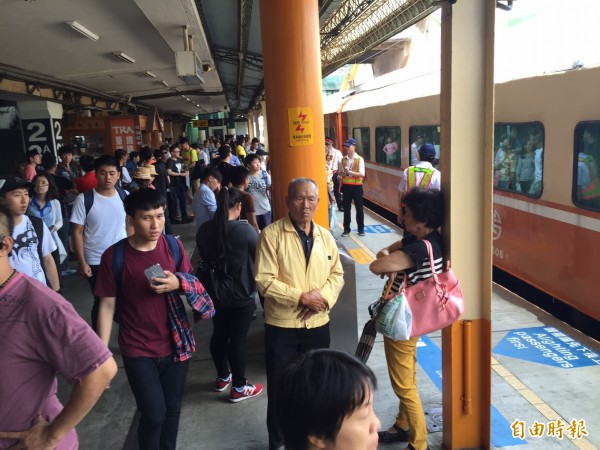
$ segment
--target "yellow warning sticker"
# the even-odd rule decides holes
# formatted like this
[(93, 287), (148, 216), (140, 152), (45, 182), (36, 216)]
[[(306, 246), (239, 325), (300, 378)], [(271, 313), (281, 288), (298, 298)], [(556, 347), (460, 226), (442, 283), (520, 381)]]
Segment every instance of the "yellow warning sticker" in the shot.
[(312, 111), (312, 107), (295, 107), (293, 108), (288, 108), (289, 129), (290, 141), (290, 146), (299, 146), (312, 145), (314, 141), (314, 135), (313, 128), (314, 124)]
[(356, 249), (348, 249), (348, 251), (357, 264), (370, 264), (373, 260), (373, 259), (364, 249), (360, 248)]

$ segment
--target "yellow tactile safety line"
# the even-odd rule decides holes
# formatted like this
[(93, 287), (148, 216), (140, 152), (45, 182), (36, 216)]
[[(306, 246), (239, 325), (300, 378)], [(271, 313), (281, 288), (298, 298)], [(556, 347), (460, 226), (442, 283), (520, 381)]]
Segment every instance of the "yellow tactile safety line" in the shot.
[[(566, 423), (570, 423), (562, 417), (541, 399), (530, 389), (524, 384), (507, 369), (503, 366), (493, 357), (491, 359), (492, 365), (492, 369), (510, 385), (548, 420), (553, 421), (559, 419)], [(584, 438), (580, 439), (572, 439), (567, 436), (564, 437), (570, 440), (577, 448), (584, 450), (597, 450), (597, 447)]]
[[(371, 261), (376, 259), (376, 254), (372, 252), (369, 248), (352, 233), (350, 233), (347, 237), (351, 238), (352, 240), (364, 250), (371, 259)], [(343, 232), (343, 227), (342, 225), (338, 225), (338, 226)]]
[(370, 264), (373, 260), (373, 258), (367, 254), (367, 252), (361, 248), (354, 248), (352, 249), (347, 249), (350, 255), (355, 261), (358, 264)]

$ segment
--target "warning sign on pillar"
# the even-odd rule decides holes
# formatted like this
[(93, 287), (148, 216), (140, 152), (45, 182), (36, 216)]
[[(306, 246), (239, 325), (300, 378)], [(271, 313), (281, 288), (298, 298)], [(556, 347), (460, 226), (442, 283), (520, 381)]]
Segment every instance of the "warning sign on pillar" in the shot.
[(299, 146), (312, 145), (314, 137), (313, 128), (313, 121), (312, 108), (308, 107), (296, 107), (294, 108), (288, 108), (290, 143), (291, 146)]

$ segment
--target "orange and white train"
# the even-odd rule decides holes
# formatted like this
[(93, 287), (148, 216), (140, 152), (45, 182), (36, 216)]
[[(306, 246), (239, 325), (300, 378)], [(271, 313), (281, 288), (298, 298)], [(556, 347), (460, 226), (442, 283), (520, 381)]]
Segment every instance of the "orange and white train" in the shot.
[[(600, 268), (596, 266), (596, 257), (600, 255), (600, 120), (600, 68), (596, 67), (510, 81), (496, 85), (495, 109), (494, 226), (494, 265), (596, 320), (600, 320)], [(439, 93), (422, 91), (418, 98), (399, 98), (390, 103), (392, 93), (416, 91), (400, 85), (359, 93), (340, 101), (336, 111), (325, 115), (326, 134), (354, 138), (359, 144), (358, 152), (365, 157), (367, 176), (364, 186), (365, 198), (391, 212), (398, 212), (398, 186), (402, 171), (408, 165), (411, 145), (430, 142), (439, 150), (439, 158), (444, 159), (444, 151), (439, 146)], [(384, 148), (391, 141), (397, 143), (398, 150), (395, 154)]]

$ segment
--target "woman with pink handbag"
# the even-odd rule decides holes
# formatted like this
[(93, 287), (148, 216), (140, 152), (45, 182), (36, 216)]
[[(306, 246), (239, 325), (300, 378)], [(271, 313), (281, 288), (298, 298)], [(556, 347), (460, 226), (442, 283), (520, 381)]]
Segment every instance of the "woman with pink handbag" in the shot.
[[(403, 239), (379, 251), (376, 260), (371, 263), (370, 269), (375, 275), (390, 276), (384, 290), (392, 283), (392, 296), (397, 295), (406, 274), (408, 287), (432, 277), (431, 263), (427, 246), (424, 241), (429, 241), (433, 250), (434, 267), (437, 272), (442, 272), (443, 265), (442, 254), (442, 239), (438, 229), (443, 221), (443, 204), (441, 191), (414, 189), (403, 198), (406, 207), (404, 216), (406, 231)], [(390, 380), (395, 393), (400, 400), (400, 408), (394, 424), (388, 430), (379, 432), (379, 443), (400, 442), (407, 442), (408, 446), (404, 449), (423, 450), (428, 449), (426, 423), (416, 383), (416, 347), (419, 337), (415, 336), (405, 341), (395, 341), (384, 336), (384, 347)]]

